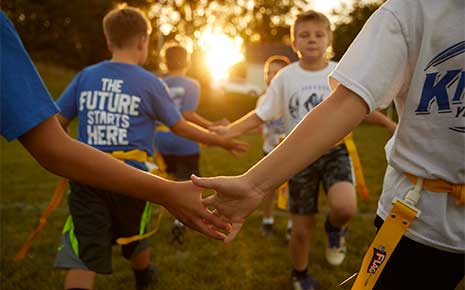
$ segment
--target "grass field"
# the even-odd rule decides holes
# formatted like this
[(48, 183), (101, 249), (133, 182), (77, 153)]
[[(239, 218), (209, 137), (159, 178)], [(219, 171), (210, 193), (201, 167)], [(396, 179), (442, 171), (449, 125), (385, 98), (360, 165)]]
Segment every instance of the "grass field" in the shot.
[[(290, 274), (291, 267), (284, 235), (287, 220), (286, 213), (277, 210), (276, 215), (278, 233), (272, 238), (261, 237), (260, 230), (261, 215), (259, 211), (251, 216), (237, 240), (228, 246), (188, 230), (184, 245), (170, 243), (172, 217), (165, 217), (156, 236), (151, 238), (152, 258), (160, 270), (160, 278), (156, 289), (212, 290), (216, 289), (227, 290), (274, 290), (291, 289)], [(37, 289), (63, 289), (64, 272), (52, 269), (61, 230), (67, 215), (66, 201), (53, 213), (45, 229), (34, 243), (26, 259), (18, 263), (13, 261), (14, 256), (37, 223), (42, 210), (46, 207), (58, 178), (42, 169), (17, 142), (7, 143), (2, 139), (0, 143), (1, 165), (1, 237), (1, 289), (8, 290)], [(312, 245), (310, 270), (321, 282), (324, 289), (337, 289), (336, 285), (357, 270), (364, 252), (374, 234), (372, 223), (386, 165), (383, 147), (388, 138), (386, 130), (363, 124), (356, 131), (356, 139), (370, 192), (368, 200), (359, 202), (359, 213), (351, 223), (348, 239), (349, 248), (347, 257), (342, 266), (336, 268), (327, 264), (324, 255), (325, 236), (322, 226), (327, 208), (322, 197), (316, 234)], [(261, 158), (261, 138), (257, 134), (242, 138), (251, 144), (251, 150), (246, 155), (236, 158), (221, 149), (205, 148), (201, 156), (201, 171), (204, 176), (241, 174)], [(213, 119), (225, 116), (233, 120), (253, 108), (256, 100), (247, 96), (210, 96), (201, 101), (200, 112)], [(95, 289), (133, 289), (133, 279), (127, 263), (120, 255), (119, 249), (115, 247), (113, 258), (113, 276), (97, 276)], [(40, 65), (39, 69), (53, 96), (57, 97), (75, 73), (52, 66)]]

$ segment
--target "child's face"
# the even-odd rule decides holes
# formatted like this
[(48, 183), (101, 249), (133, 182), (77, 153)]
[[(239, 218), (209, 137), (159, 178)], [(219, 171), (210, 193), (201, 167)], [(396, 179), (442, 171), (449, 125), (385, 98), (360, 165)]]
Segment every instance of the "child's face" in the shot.
[(314, 21), (306, 21), (298, 24), (295, 28), (295, 35), (293, 44), (294, 48), (298, 53), (301, 59), (308, 61), (317, 61), (322, 59), (325, 55), (326, 50), (331, 44), (330, 34), (325, 24)]
[(265, 73), (265, 81), (267, 85), (269, 85), (274, 77), (281, 69), (285, 67), (285, 65), (280, 62), (271, 62), (268, 67), (267, 71)]

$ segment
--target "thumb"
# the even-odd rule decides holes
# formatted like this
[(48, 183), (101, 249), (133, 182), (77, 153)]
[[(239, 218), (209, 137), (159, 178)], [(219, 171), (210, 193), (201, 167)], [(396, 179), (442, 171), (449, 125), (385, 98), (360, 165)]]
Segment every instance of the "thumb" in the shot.
[(191, 179), (194, 185), (207, 189), (215, 189), (216, 187), (216, 183), (213, 178), (205, 178), (197, 177), (196, 175), (192, 174), (191, 177)]

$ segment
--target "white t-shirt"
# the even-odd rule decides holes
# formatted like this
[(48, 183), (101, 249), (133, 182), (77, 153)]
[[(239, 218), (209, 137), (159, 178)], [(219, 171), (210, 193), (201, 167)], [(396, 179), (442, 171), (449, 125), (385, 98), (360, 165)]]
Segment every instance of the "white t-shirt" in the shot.
[(293, 63), (280, 70), (273, 79), (265, 94), (256, 109), (256, 113), (259, 118), (266, 122), (279, 119), (283, 120), (286, 133), (287, 135), (309, 111), (330, 95), (331, 91), (328, 81), (328, 74), (337, 66), (335, 62), (330, 61), (325, 69), (318, 71), (307, 71), (301, 68), (298, 62)]
[[(387, 170), (377, 213), (384, 219), (392, 207), (393, 197), (403, 198), (407, 191), (414, 186), (402, 174), (406, 172), (422, 177), (432, 179), (441, 179), (454, 183), (465, 184), (465, 100), (464, 96), (465, 74), (465, 27), (464, 23), (465, 0), (392, 0), (385, 3), (369, 20), (350, 47), (336, 68), (331, 77), (362, 97), (372, 111), (388, 104), (394, 99), (399, 115), (399, 123), (396, 132), (386, 146), (386, 150), (389, 166)], [(455, 206), (453, 197), (446, 193), (436, 193), (424, 191), (417, 206), (422, 212), (420, 218), (414, 221), (406, 234), (409, 238), (430, 246), (452, 252), (465, 252), (465, 206)]]
[[(264, 140), (263, 147), (263, 151), (268, 154), (275, 148), (286, 135), (286, 131), (282, 119), (277, 119), (264, 123), (262, 128), (263, 142)], [(263, 101), (263, 95), (258, 99), (257, 106)]]

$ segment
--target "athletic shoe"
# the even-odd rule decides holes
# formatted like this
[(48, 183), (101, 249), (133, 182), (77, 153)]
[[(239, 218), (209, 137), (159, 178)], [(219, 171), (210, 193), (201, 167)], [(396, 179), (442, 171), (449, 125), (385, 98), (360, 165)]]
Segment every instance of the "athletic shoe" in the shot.
[(170, 242), (178, 242), (176, 243), (182, 244), (184, 243), (184, 239), (185, 227), (183, 223), (176, 219), (174, 222), (171, 232), (172, 234), (172, 241)]
[(158, 269), (152, 264), (150, 264), (145, 276), (142, 281), (141, 279), (139, 282), (136, 278), (136, 290), (144, 290), (153, 289), (158, 279)]
[(294, 275), (292, 275), (292, 281), (294, 289), (295, 290), (318, 290), (320, 289), (320, 285), (318, 281), (309, 275), (307, 274), (302, 277), (298, 277)]
[(347, 229), (343, 228), (339, 230), (332, 228), (327, 219), (325, 226), (328, 242), (327, 240), (326, 254), (326, 258), (329, 264), (334, 265), (332, 266), (337, 266), (341, 265), (344, 260), (346, 251), (346, 244), (345, 237)]
[(262, 230), (262, 235), (265, 236), (272, 236), (273, 234), (273, 224), (267, 223), (262, 223), (261, 232)]
[(292, 227), (288, 227), (286, 231), (285, 237), (287, 241), (290, 241), (291, 237), (292, 229)]

